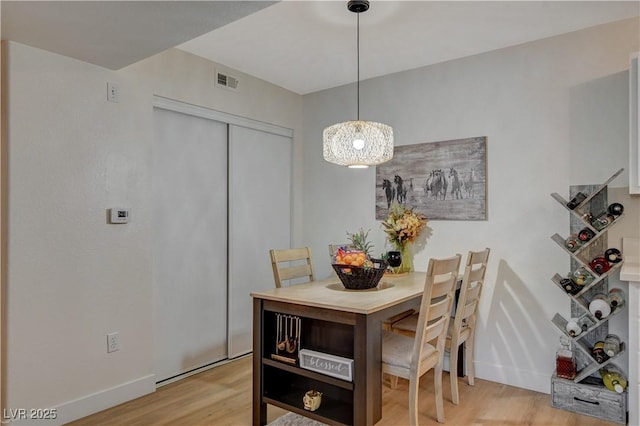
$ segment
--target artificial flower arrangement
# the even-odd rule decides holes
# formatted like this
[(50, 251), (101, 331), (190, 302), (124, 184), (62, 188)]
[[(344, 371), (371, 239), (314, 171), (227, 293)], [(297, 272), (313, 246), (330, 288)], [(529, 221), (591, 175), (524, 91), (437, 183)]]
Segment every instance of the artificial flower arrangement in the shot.
[(382, 224), (389, 240), (397, 249), (401, 249), (406, 243), (410, 243), (414, 241), (425, 227), (427, 223), (426, 216), (415, 212), (411, 209), (399, 204), (393, 204), (390, 209), (388, 217)]
[(389, 241), (396, 249), (401, 252), (403, 265), (401, 267), (401, 271), (408, 272), (413, 269), (411, 255), (409, 252), (410, 243), (414, 242), (426, 226), (427, 222), (426, 216), (420, 213), (414, 212), (413, 209), (399, 204), (394, 204), (390, 207), (388, 218), (381, 223)]

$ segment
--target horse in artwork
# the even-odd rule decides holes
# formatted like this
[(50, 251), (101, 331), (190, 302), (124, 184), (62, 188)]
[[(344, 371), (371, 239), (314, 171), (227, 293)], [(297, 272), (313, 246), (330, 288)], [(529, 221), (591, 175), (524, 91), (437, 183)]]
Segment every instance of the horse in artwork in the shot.
[(390, 208), (390, 204), (391, 204), (395, 197), (395, 190), (392, 185), (391, 181), (388, 179), (384, 179), (383, 181), (382, 188), (384, 189), (388, 208)]
[(474, 198), (475, 194), (474, 185), (477, 179), (475, 173), (475, 169), (471, 167), (469, 175), (465, 183), (465, 187), (468, 199), (469, 198)]
[(408, 189), (404, 187), (404, 183), (403, 178), (398, 175), (395, 175), (394, 180), (395, 185), (396, 183), (396, 194), (397, 200), (399, 204), (404, 204), (406, 200), (407, 190)]
[(437, 169), (432, 171), (433, 176), (431, 181), (429, 190), (430, 190), (432, 194), (432, 198), (439, 200), (445, 200), (448, 186), (448, 180), (445, 172), (441, 169)]
[(433, 183), (435, 171), (433, 169), (425, 181), (424, 188), (424, 193), (428, 195), (433, 189)]
[(462, 181), (459, 177), (457, 170), (455, 168), (451, 167), (449, 171), (449, 178), (451, 182), (451, 195), (453, 199), (463, 199), (462, 190)]

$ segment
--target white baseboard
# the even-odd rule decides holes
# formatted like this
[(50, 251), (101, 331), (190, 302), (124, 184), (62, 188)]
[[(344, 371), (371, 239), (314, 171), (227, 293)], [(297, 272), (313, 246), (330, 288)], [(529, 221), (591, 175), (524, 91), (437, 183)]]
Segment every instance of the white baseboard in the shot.
[(13, 425), (61, 425), (87, 416), (145, 395), (156, 391), (155, 375), (152, 374), (135, 380), (107, 389), (67, 402), (51, 408), (47, 413), (55, 412), (55, 419), (42, 420), (30, 419), (16, 418), (9, 421), (6, 420), (2, 423), (10, 423)]
[[(476, 378), (499, 383), (522, 388), (543, 393), (550, 394), (551, 379), (551, 375), (545, 375), (532, 372), (528, 370), (523, 370), (492, 364), (475, 361), (474, 363)], [(443, 368), (446, 371), (450, 371), (449, 366), (449, 353), (447, 352), (444, 357)]]
[(550, 394), (551, 380), (551, 373), (547, 374), (542, 374), (527, 370), (513, 368), (509, 366), (497, 365), (475, 361), (475, 372), (477, 378), (526, 389), (547, 394)]

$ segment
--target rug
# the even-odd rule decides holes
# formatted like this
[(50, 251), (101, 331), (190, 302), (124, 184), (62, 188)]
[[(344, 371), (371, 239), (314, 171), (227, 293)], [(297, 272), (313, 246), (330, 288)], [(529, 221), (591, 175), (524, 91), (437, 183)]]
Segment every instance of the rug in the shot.
[(272, 422), (266, 426), (328, 426), (325, 424), (306, 417), (299, 415), (295, 413), (290, 412), (280, 417), (279, 417)]

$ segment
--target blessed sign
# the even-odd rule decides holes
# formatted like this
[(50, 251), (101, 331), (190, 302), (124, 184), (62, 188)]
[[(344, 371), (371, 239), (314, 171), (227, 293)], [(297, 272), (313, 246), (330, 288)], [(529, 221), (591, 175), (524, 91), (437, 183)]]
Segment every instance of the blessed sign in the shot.
[(299, 352), (300, 362), (300, 367), (310, 370), (345, 380), (352, 381), (352, 375), (353, 361), (354, 360), (333, 355), (302, 348)]

